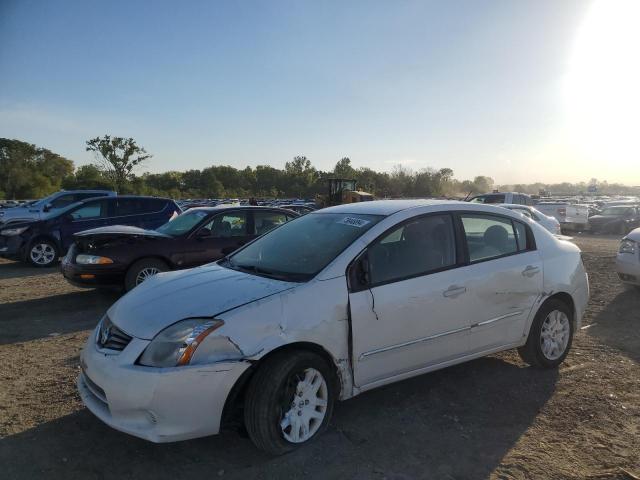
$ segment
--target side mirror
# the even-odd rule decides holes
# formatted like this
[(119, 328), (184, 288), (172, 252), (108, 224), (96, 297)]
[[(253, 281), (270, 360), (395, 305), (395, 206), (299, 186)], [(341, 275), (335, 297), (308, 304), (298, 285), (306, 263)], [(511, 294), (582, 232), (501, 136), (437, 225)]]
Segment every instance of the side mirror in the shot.
[(50, 202), (43, 207), (43, 212), (49, 212), (53, 207), (53, 206)]
[(350, 269), (348, 278), (350, 291), (355, 292), (368, 288), (370, 281), (370, 269), (368, 259), (368, 255), (365, 253), (360, 256)]
[(362, 286), (369, 285), (370, 281), (370, 271), (369, 267), (368, 256), (364, 255), (358, 262), (358, 279)]

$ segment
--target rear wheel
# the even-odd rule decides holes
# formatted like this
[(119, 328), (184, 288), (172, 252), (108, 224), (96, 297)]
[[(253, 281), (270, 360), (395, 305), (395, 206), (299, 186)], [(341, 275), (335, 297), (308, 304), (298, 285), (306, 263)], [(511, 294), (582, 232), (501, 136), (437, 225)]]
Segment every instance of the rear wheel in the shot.
[(517, 350), (524, 361), (533, 366), (545, 368), (554, 368), (561, 364), (569, 352), (572, 343), (573, 331), (573, 326), (571, 309), (562, 301), (555, 299), (550, 299), (544, 303), (537, 313), (531, 326), (526, 344)]
[(28, 261), (33, 265), (37, 267), (44, 268), (53, 266), (57, 262), (59, 255), (57, 247), (53, 241), (43, 238), (35, 240), (29, 247), (27, 254)]
[(331, 417), (337, 388), (334, 373), (323, 358), (314, 353), (304, 351), (292, 352), (288, 351), (275, 356), (260, 367), (251, 380), (247, 390), (244, 413), (246, 430), (257, 447), (271, 454), (280, 455), (310, 441), (325, 430)]
[(162, 260), (151, 258), (143, 259), (136, 262), (130, 267), (125, 276), (125, 287), (126, 291), (130, 291), (138, 285), (142, 283), (149, 278), (159, 273), (164, 272), (169, 270), (168, 265)]

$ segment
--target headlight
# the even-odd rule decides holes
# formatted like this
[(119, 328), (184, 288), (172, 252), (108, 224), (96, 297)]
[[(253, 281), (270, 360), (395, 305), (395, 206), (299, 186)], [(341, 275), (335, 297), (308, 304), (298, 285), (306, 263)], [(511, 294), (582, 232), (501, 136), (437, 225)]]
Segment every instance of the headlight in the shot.
[(0, 235), (7, 236), (14, 236), (19, 235), (26, 231), (29, 227), (21, 227), (17, 228), (14, 228), (4, 229), (0, 231)]
[(76, 258), (76, 263), (79, 264), (89, 265), (106, 264), (110, 264), (114, 263), (113, 260), (107, 257), (83, 254), (79, 254)]
[[(223, 320), (199, 319), (187, 319), (170, 326), (159, 333), (151, 342), (140, 357), (138, 364), (155, 367), (172, 367), (186, 365), (190, 363), (200, 345), (207, 336), (224, 324)], [(210, 357), (204, 360), (209, 362), (229, 358), (229, 351), (225, 352), (225, 345), (209, 345), (206, 349)], [(226, 349), (233, 345), (236, 353), (240, 351), (225, 337), (221, 337), (223, 341), (229, 343)]]
[(636, 242), (632, 240), (627, 239), (623, 239), (620, 244), (619, 251), (619, 253), (624, 253), (635, 254), (636, 248)]

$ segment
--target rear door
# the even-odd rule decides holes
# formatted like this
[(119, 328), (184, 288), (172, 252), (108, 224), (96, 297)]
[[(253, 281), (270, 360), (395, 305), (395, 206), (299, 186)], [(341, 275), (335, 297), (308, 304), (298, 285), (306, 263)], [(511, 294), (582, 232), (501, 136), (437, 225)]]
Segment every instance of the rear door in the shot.
[(519, 342), (522, 338), (527, 320), (535, 302), (542, 293), (543, 281), (543, 272), (542, 261), (536, 248), (533, 234), (527, 225), (511, 218), (493, 214), (463, 213), (459, 215), (467, 252), (468, 264), (460, 270), (466, 292), (472, 296), (477, 304), (471, 315), (471, 322), (470, 353), (480, 352)]

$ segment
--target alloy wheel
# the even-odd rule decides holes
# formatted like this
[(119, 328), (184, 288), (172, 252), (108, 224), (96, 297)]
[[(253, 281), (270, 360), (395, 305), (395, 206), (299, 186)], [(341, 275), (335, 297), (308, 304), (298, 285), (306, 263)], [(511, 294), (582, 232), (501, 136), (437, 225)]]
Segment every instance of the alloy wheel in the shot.
[(38, 265), (47, 265), (53, 262), (55, 258), (55, 250), (50, 244), (46, 243), (39, 243), (32, 246), (30, 253), (30, 257), (33, 262)]
[(570, 326), (568, 317), (564, 312), (557, 310), (553, 310), (547, 316), (542, 326), (540, 339), (542, 354), (549, 360), (555, 360), (559, 358), (564, 354), (570, 339)]
[(140, 284), (149, 278), (161, 272), (160, 271), (159, 269), (155, 267), (147, 267), (140, 270), (140, 271), (136, 277), (136, 286)]

